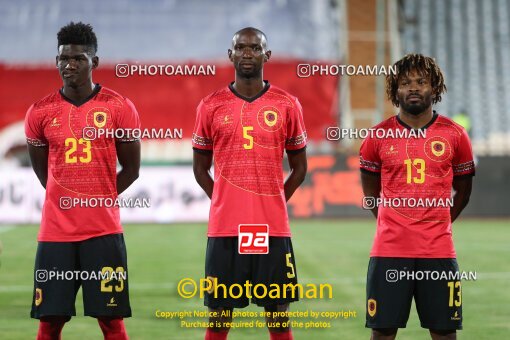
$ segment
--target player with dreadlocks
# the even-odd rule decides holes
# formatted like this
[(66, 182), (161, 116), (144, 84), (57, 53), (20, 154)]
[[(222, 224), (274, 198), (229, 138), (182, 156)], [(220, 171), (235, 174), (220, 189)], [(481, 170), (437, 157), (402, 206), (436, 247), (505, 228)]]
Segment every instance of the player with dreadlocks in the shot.
[[(63, 326), (75, 313), (75, 299), (78, 289), (82, 286), (85, 315), (97, 318), (105, 339), (112, 340), (128, 339), (122, 318), (131, 316), (128, 291), (126, 252), (118, 206), (87, 205), (87, 199), (116, 199), (118, 195), (130, 186), (137, 178), (140, 165), (140, 141), (124, 134), (122, 139), (105, 136), (97, 137), (97, 129), (136, 129), (140, 127), (138, 113), (130, 100), (113, 91), (92, 81), (92, 70), (98, 67), (97, 40), (91, 25), (71, 22), (58, 32), (58, 52), (56, 64), (63, 82), (63, 87), (35, 103), (28, 110), (25, 121), (25, 130), (32, 167), (46, 192), (35, 263), (34, 289), (31, 316), (40, 320), (37, 339), (59, 339)], [(117, 159), (122, 169), (117, 173)]]
[[(418, 54), (410, 54), (395, 63), (397, 72), (386, 77), (387, 98), (399, 109), (399, 113), (374, 127), (389, 132), (382, 138), (366, 138), (362, 144), (360, 151), (361, 178), (364, 195), (364, 208), (371, 210), (377, 221), (377, 229), (370, 256), (367, 278), (367, 302), (366, 327), (372, 328), (371, 339), (395, 339), (398, 328), (406, 328), (413, 296), (422, 327), (429, 329), (432, 339), (456, 339), (456, 330), (462, 328), (462, 307), (460, 278), (452, 236), (452, 224), (468, 203), (475, 171), (470, 141), (467, 132), (459, 125), (432, 109), (432, 105), (441, 101), (441, 95), (447, 91), (443, 76), (434, 59)], [(403, 135), (395, 130), (408, 131), (422, 129), (424, 133), (408, 134), (409, 138), (388, 138)], [(455, 195), (452, 200), (452, 187)]]

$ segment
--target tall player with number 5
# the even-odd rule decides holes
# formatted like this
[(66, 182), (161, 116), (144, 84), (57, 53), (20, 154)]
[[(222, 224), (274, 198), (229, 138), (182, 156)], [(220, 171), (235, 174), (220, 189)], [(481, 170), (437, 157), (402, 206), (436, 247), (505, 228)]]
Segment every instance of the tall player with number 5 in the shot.
[[(33, 168), (40, 182), (46, 191), (35, 264), (35, 280), (31, 317), (41, 319), (37, 339), (59, 339), (64, 324), (75, 314), (75, 298), (78, 290), (82, 285), (85, 315), (96, 317), (106, 340), (128, 339), (122, 318), (131, 316), (127, 279), (127, 259), (118, 207), (99, 207), (73, 206), (72, 202), (94, 198), (115, 198), (136, 180), (140, 165), (140, 141), (131, 138), (117, 139), (96, 136), (97, 129), (132, 129), (141, 127), (138, 114), (131, 101), (115, 92), (92, 81), (92, 70), (98, 66), (97, 39), (90, 25), (72, 22), (59, 30), (56, 63), (63, 82), (63, 87), (33, 104), (26, 114), (25, 127), (29, 153)], [(76, 276), (50, 280), (49, 271), (68, 272), (88, 272), (84, 275), (103, 275), (98, 279), (83, 280)], [(117, 174), (117, 158), (122, 169)]]
[[(244, 284), (249, 280), (253, 285), (262, 284), (269, 288), (271, 284), (283, 285), (297, 282), (294, 254), (292, 248), (286, 202), (303, 181), (306, 174), (306, 135), (301, 106), (296, 98), (263, 79), (263, 66), (270, 58), (272, 52), (268, 49), (266, 35), (258, 29), (248, 27), (235, 33), (228, 55), (235, 68), (235, 81), (206, 97), (199, 103), (193, 137), (193, 168), (197, 181), (211, 199), (205, 274), (228, 287), (233, 284)], [(217, 312), (225, 317), (210, 318), (210, 322), (221, 326), (207, 328), (206, 339), (226, 339), (229, 329), (225, 322), (231, 322), (232, 308), (244, 308), (250, 303), (246, 295), (237, 299), (217, 297), (208, 294), (204, 299), (211, 312)], [(251, 300), (269, 312), (287, 311), (290, 302), (298, 300), (289, 293), (287, 297), (256, 299)], [(290, 328), (281, 326), (269, 328), (271, 339), (292, 339)], [(284, 150), (287, 154), (290, 170), (289, 176), (284, 180), (282, 164)], [(289, 319), (268, 317), (269, 326)], [(214, 180), (209, 173), (214, 158)]]
[[(396, 62), (397, 73), (388, 75), (386, 81), (388, 98), (400, 109), (398, 114), (378, 124), (375, 128), (384, 130), (425, 129), (425, 137), (407, 138), (366, 138), (360, 149), (361, 180), (365, 197), (381, 198), (386, 201), (420, 199), (424, 202), (444, 202), (435, 207), (417, 205), (413, 207), (391, 206), (373, 207), (372, 211), (377, 220), (377, 229), (370, 257), (367, 281), (367, 304), (366, 327), (372, 328), (372, 339), (395, 339), (398, 328), (405, 328), (409, 316), (411, 304), (414, 297), (422, 328), (428, 328), (432, 339), (456, 339), (456, 330), (462, 328), (462, 309), (460, 281), (442, 280), (417, 280), (410, 276), (399, 281), (397, 273), (436, 272), (443, 275), (459, 273), (452, 237), (452, 224), (468, 203), (475, 171), (470, 141), (467, 132), (459, 125), (432, 109), (432, 105), (442, 100), (441, 96), (446, 90), (442, 73), (432, 58), (417, 54), (411, 54)], [(451, 200), (452, 188), (454, 192), (453, 205), (449, 206), (443, 203)]]

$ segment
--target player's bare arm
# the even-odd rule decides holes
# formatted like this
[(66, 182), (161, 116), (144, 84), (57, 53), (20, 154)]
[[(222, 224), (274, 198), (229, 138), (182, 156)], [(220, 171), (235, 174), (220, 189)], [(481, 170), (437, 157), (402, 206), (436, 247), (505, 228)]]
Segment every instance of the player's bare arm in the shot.
[[(363, 171), (361, 173), (361, 180), (363, 192), (365, 197), (373, 197), (376, 199), (380, 197), (381, 185), (381, 178), (380, 174), (376, 173), (367, 173)], [(374, 208), (370, 209), (376, 219), (378, 214), (378, 207), (374, 205)]]
[(284, 187), (285, 197), (287, 201), (291, 198), (296, 189), (301, 185), (305, 178), (307, 171), (307, 166), (306, 149), (296, 153), (287, 153), (289, 168), (290, 166), (290, 173), (285, 182)]
[[(195, 179), (211, 200), (206, 256), (205, 275), (223, 283), (243, 284), (249, 282), (271, 286), (297, 283), (286, 202), (304, 180), (307, 170), (306, 147), (306, 131), (301, 106), (298, 99), (263, 79), (263, 65), (270, 57), (265, 34), (256, 28), (247, 27), (235, 32), (228, 55), (235, 68), (235, 80), (225, 87), (204, 98), (198, 105), (192, 141), (193, 149), (193, 168)], [(204, 303), (214, 315), (210, 314), (205, 339), (225, 340), (232, 325), (231, 310), (248, 306), (251, 302), (265, 308), (266, 312), (286, 312), (290, 303), (298, 300), (298, 296), (289, 296), (260, 298), (243, 295), (239, 297), (222, 297), (208, 292), (204, 297)], [(265, 226), (271, 250), (267, 249), (270, 256), (254, 258), (245, 255), (242, 226)], [(271, 339), (292, 339), (292, 331), (289, 326), (288, 318), (270, 313), (267, 325)], [(290, 172), (284, 182), (282, 163), (285, 150), (287, 151)], [(213, 165), (216, 177), (212, 178), (210, 170)], [(226, 257), (233, 261), (225, 261)]]
[(42, 146), (38, 147), (28, 144), (28, 148), (29, 156), (31, 161), (32, 167), (40, 182), (43, 187), (46, 188), (47, 179), (48, 175), (48, 160), (49, 146)]
[[(28, 149), (34, 171), (42, 185), (48, 189), (44, 201), (34, 272), (47, 272), (47, 268), (63, 268), (76, 272), (91, 272), (113, 268), (127, 272), (127, 255), (118, 211), (120, 207), (94, 206), (93, 213), (79, 204), (73, 210), (62, 204), (63, 199), (70, 201), (79, 197), (110, 196), (116, 185), (119, 193), (123, 192), (138, 176), (140, 164), (140, 141), (105, 138), (98, 142), (95, 138), (87, 139), (85, 128), (102, 128), (108, 123), (119, 128), (139, 128), (139, 117), (133, 104), (126, 98), (111, 90), (92, 81), (92, 70), (98, 66), (97, 47), (97, 38), (90, 24), (70, 22), (57, 33), (58, 54), (56, 58), (56, 65), (63, 82), (63, 86), (32, 105), (27, 112), (25, 123), (25, 133), (29, 144)], [(84, 314), (95, 317), (105, 339), (128, 339), (123, 319), (131, 316), (127, 279), (119, 279), (115, 291), (106, 285), (109, 280), (101, 281), (101, 286), (82, 284), (82, 279), (68, 278), (56, 284), (50, 280), (39, 281), (34, 274), (33, 300), (30, 316), (39, 320), (37, 339), (60, 339), (63, 327), (74, 315), (76, 293), (81, 288), (83, 292)], [(121, 171), (117, 173), (117, 158), (121, 166)], [(105, 297), (105, 291), (111, 296)], [(107, 298), (110, 304), (103, 302)], [(119, 104), (123, 105), (119, 111)]]
[(199, 152), (195, 150), (193, 154), (193, 170), (195, 178), (197, 182), (205, 192), (209, 198), (212, 198), (214, 183), (213, 179), (210, 172), (210, 169), (212, 165), (213, 157), (213, 152)]
[(116, 148), (118, 161), (122, 168), (117, 174), (117, 191), (119, 195), (124, 191), (137, 179), (139, 175), (140, 161), (140, 141), (134, 141), (130, 142), (116, 142)]
[(453, 205), (450, 210), (451, 220), (453, 223), (467, 205), (471, 194), (473, 176), (458, 176), (453, 178), (452, 186), (455, 191), (455, 193)]

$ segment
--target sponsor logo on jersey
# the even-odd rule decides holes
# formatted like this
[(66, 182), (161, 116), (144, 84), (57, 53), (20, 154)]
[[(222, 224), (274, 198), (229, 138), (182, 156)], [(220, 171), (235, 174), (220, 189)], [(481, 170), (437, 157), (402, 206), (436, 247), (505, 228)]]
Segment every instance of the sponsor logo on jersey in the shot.
[(223, 120), (223, 124), (232, 124), (233, 122), (233, 118), (232, 114), (227, 114), (229, 115), (225, 115)]
[(58, 118), (56, 117), (54, 117), (51, 124), (49, 125), (52, 127), (60, 127), (61, 124), (60, 123)]
[(391, 145), (389, 149), (388, 150), (387, 152), (386, 150), (386, 155), (394, 155), (398, 154), (398, 151), (396, 147), (393, 146), (395, 145)]

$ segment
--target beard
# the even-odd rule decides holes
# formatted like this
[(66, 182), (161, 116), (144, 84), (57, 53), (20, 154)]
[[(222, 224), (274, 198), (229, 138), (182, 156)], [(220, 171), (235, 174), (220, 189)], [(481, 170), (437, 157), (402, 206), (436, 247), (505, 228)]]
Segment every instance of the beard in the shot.
[(416, 116), (423, 112), (427, 109), (429, 105), (427, 105), (423, 102), (419, 103), (413, 104), (405, 104), (405, 103), (401, 105), (402, 109), (406, 112), (410, 113), (412, 115)]
[(428, 109), (432, 103), (432, 101), (430, 97), (424, 97), (420, 102), (414, 103), (407, 103), (405, 99), (400, 101), (400, 105), (403, 110), (414, 116), (416, 116), (420, 114)]

